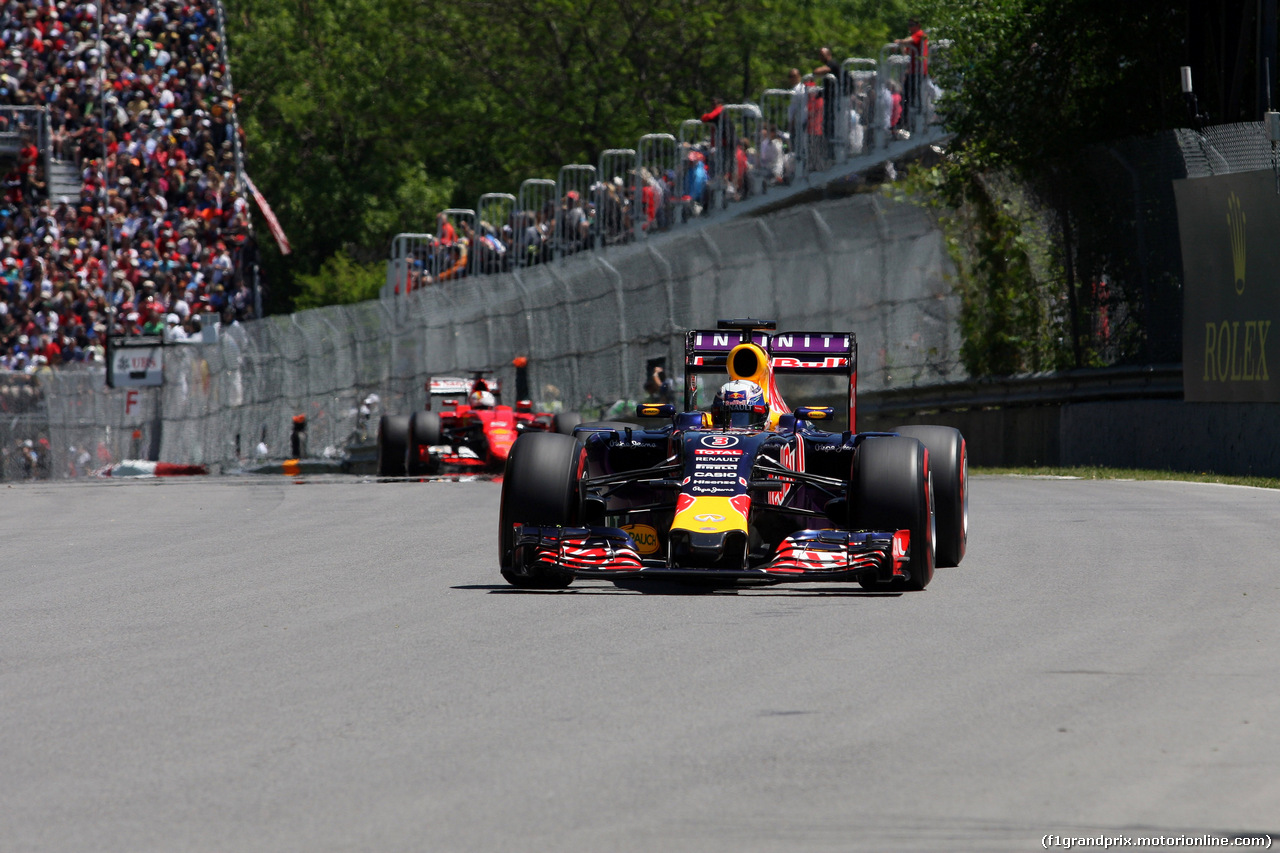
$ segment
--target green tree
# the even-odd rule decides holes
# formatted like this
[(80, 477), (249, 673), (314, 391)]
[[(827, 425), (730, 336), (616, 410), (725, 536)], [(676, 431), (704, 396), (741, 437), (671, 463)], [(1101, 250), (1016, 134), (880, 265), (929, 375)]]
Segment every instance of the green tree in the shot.
[(299, 310), (337, 304), (350, 304), (377, 298), (379, 291), (385, 280), (385, 264), (380, 261), (363, 265), (352, 260), (343, 249), (323, 261), (320, 271), (314, 274), (301, 273), (297, 276), (299, 283), (299, 291), (293, 306)]
[(408, 2), (359, 0), (243, 0), (232, 5), (231, 55), (246, 136), (249, 169), (275, 208), (295, 250), (291, 259), (283, 259), (266, 245), (263, 254), (273, 281), (286, 285), (275, 291), (277, 309), (287, 309), (297, 286), (293, 276), (319, 274), (324, 260), (343, 250), (357, 262), (368, 263), (385, 257), (385, 241), (403, 222), (420, 221), (447, 201), (455, 186), (448, 176), (431, 172), (422, 142), (431, 106), (432, 83), (440, 73), (440, 55), (417, 45), (405, 24), (416, 5)]
[(385, 259), (390, 238), (399, 231), (428, 231), (435, 211), (452, 204), (471, 208), (481, 192), (513, 192), (525, 178), (554, 176), (563, 163), (594, 162), (604, 148), (632, 147), (643, 133), (674, 130), (679, 121), (706, 112), (712, 95), (754, 100), (764, 88), (781, 84), (788, 67), (812, 68), (824, 43), (843, 55), (874, 55), (886, 38), (905, 31), (906, 0), (509, 0), (228, 0), (229, 47), (246, 136), (249, 170), (274, 207), (294, 247), (294, 255), (282, 259), (269, 244), (262, 247), (277, 311), (293, 306), (304, 276), (326, 276), (325, 260), (342, 251), (357, 265)]
[[(985, 257), (972, 268), (990, 295), (1022, 286), (1025, 299), (985, 299), (984, 309), (1004, 315), (966, 330), (980, 337), (968, 343), (970, 353), (1002, 352), (996, 363), (972, 365), (992, 370), (1031, 369), (1044, 358), (1038, 346), (1050, 329), (1020, 328), (1035, 318), (1015, 308), (1037, 302), (1030, 292), (1039, 285), (1029, 276), (1020, 284), (1009, 276), (1019, 266), (1009, 248), (1026, 242), (1017, 218), (996, 214), (1008, 209), (1007, 200), (987, 197), (988, 177), (1003, 174), (1017, 179), (1052, 216), (1058, 271), (1058, 289), (1066, 308), (1065, 344), (1071, 365), (1095, 364), (1099, 357), (1090, 340), (1091, 319), (1100, 306), (1088, 284), (1104, 274), (1117, 279), (1123, 293), (1137, 299), (1120, 252), (1112, 250), (1117, 223), (1105, 188), (1088, 179), (1099, 145), (1176, 126), (1183, 120), (1177, 73), (1182, 53), (1184, 11), (1173, 5), (1071, 0), (933, 0), (926, 9), (934, 33), (956, 37), (932, 70), (948, 94), (942, 105), (947, 124), (956, 135), (949, 160), (941, 167), (941, 190), (956, 210), (966, 204), (979, 213), (971, 224), (983, 232), (971, 245)], [(1051, 314), (1040, 314), (1042, 324), (1050, 322)]]

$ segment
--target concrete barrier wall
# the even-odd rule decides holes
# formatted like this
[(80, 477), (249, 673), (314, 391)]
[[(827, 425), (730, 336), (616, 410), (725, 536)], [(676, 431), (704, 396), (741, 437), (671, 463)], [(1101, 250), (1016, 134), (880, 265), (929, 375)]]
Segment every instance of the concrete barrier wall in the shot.
[[(859, 338), (862, 387), (870, 389), (940, 383), (965, 376), (958, 362), (957, 299), (949, 290), (950, 265), (941, 231), (923, 208), (864, 194), (722, 223), (515, 272), (447, 282), (397, 298), (274, 316), (223, 331), (217, 344), (173, 347), (165, 351), (165, 388), (126, 392), (105, 389), (100, 371), (58, 371), (43, 379), (54, 456), (66, 457), (71, 446), (94, 448), (95, 460), (115, 462), (122, 448), (151, 447), (160, 436), (160, 457), (169, 462), (232, 466), (260, 451), (277, 458), (286, 454), (294, 414), (307, 415), (310, 450), (339, 452), (357, 425), (362, 400), (376, 393), (380, 412), (407, 412), (422, 407), (428, 377), (490, 369), (513, 392), (513, 357), (527, 356), (533, 398), (543, 405), (573, 410), (641, 397), (647, 360), (662, 357), (675, 374), (683, 363), (683, 331), (732, 317), (774, 319), (782, 330), (853, 330)], [(68, 469), (63, 458), (53, 468)]]
[(1191, 404), (1180, 400), (1118, 400), (1113, 401), (935, 412), (917, 416), (872, 415), (863, 418), (860, 429), (885, 429), (904, 423), (939, 423), (956, 427), (966, 436), (971, 463), (976, 466), (1076, 466), (1087, 465), (1252, 476), (1280, 477), (1280, 405), (1260, 403)]

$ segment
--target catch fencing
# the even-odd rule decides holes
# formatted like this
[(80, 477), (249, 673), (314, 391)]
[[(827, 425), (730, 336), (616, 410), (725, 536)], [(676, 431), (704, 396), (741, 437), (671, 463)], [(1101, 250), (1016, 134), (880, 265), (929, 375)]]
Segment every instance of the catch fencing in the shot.
[(101, 370), (65, 368), (40, 375), (50, 470), (64, 477), (87, 448), (95, 466), (154, 451), (160, 460), (230, 470), (260, 457), (287, 457), (293, 416), (305, 414), (311, 454), (337, 456), (348, 439), (382, 412), (406, 412), (423, 406), (428, 376), (492, 369), (507, 388), (514, 388), (513, 357), (527, 356), (532, 397), (544, 408), (602, 413), (617, 400), (642, 399), (648, 364), (661, 358), (676, 375), (683, 362), (683, 332), (727, 317), (762, 316), (789, 330), (852, 330), (858, 335), (862, 390), (924, 385), (965, 378), (958, 362), (957, 302), (946, 279), (950, 270), (942, 235), (926, 210), (873, 195), (858, 195), (753, 218), (731, 220), (655, 242), (638, 243), (469, 281), (455, 281), (410, 292), (400, 299), (334, 306), (221, 327), (217, 344), (171, 345), (164, 350), (165, 385), (161, 389), (108, 390)]

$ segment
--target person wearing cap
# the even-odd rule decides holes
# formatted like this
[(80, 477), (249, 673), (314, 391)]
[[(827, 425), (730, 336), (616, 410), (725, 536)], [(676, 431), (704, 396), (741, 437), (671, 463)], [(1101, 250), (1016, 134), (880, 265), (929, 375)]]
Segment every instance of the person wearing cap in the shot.
[(574, 253), (588, 244), (590, 224), (586, 212), (583, 208), (578, 191), (571, 190), (566, 193), (562, 206), (559, 225), (560, 229), (559, 237), (563, 248), (566, 253)]
[(189, 337), (182, 325), (182, 320), (177, 313), (170, 313), (165, 316), (164, 341), (171, 343), (179, 343), (188, 341)]
[(691, 149), (686, 157), (688, 161), (685, 176), (684, 198), (698, 207), (692, 212), (695, 216), (699, 214), (706, 203), (705, 197), (709, 180), (709, 175), (704, 156), (695, 149)]

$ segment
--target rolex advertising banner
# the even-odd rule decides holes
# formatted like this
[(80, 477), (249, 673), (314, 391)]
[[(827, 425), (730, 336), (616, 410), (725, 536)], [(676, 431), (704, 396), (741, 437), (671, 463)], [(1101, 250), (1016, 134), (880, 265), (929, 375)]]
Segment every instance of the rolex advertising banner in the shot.
[(1195, 402), (1280, 402), (1280, 313), (1280, 195), (1271, 169), (1213, 177), (1174, 181), (1184, 270), (1183, 360), (1185, 400)]

